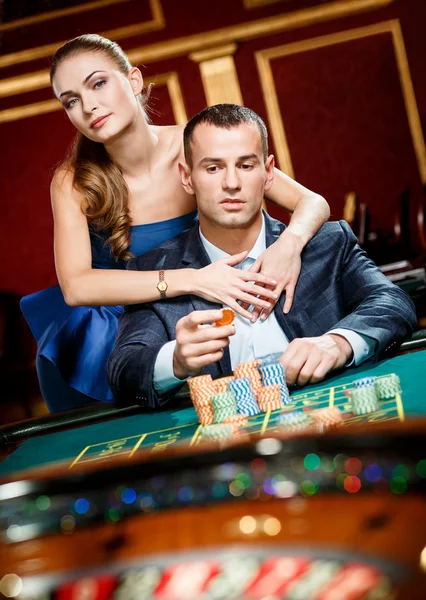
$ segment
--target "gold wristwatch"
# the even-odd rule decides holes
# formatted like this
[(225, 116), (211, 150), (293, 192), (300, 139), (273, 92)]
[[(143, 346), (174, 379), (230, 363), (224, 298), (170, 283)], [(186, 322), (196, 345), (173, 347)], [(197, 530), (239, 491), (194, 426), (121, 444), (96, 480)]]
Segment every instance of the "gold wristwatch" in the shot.
[(168, 286), (164, 278), (165, 274), (164, 270), (160, 270), (159, 273), (159, 281), (156, 287), (160, 293), (160, 297), (161, 299), (165, 299), (166, 297), (166, 293)]

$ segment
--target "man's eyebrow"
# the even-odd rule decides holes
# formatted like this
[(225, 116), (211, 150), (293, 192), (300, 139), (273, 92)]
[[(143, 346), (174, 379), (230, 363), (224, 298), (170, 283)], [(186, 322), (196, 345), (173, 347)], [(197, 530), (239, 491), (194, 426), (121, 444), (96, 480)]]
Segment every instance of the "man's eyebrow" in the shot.
[(204, 157), (204, 158), (200, 160), (199, 165), (201, 165), (207, 163), (218, 163), (222, 161), (223, 159), (211, 157)]
[[(82, 83), (83, 85), (87, 83), (94, 74), (102, 72), (106, 72), (105, 71), (97, 70), (91, 73), (84, 79)], [(62, 98), (62, 96), (69, 95), (73, 94), (74, 92), (70, 90), (69, 90), (60, 94), (59, 98)]]
[[(243, 162), (247, 160), (256, 160), (260, 162), (260, 160), (257, 154), (253, 153), (252, 154), (244, 155), (238, 157), (237, 161), (239, 162)], [(200, 166), (206, 163), (219, 163), (223, 161), (225, 159), (210, 157), (204, 157), (199, 163)]]

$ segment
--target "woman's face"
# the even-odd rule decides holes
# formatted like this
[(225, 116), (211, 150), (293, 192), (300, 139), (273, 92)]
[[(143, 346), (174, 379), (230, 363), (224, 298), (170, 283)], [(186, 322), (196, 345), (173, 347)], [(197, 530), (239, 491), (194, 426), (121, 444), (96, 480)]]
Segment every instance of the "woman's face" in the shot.
[(83, 135), (96, 142), (111, 142), (134, 123), (140, 110), (140, 106), (136, 96), (142, 92), (143, 81), (139, 69), (133, 68), (127, 75), (121, 72), (116, 64), (109, 56), (102, 52), (86, 52), (64, 60), (58, 67), (53, 80), (53, 89), (56, 96), (64, 107), (71, 122)]

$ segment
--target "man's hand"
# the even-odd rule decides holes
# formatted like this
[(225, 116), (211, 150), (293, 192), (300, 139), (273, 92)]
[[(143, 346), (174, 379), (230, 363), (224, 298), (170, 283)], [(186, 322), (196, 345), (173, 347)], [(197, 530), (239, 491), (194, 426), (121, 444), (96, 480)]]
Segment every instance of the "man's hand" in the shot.
[(346, 364), (353, 354), (352, 348), (348, 341), (342, 336), (334, 334), (326, 334), (320, 337), (302, 338), (298, 338), (293, 340), (281, 357), (280, 361), (285, 370), (286, 380), (289, 385), (293, 384), (304, 385), (308, 383), (316, 383), (322, 380), (329, 371), (342, 367)]
[(222, 317), (222, 310), (205, 310), (203, 311), (194, 311), (179, 320), (176, 326), (176, 345), (173, 358), (173, 369), (175, 377), (181, 379), (198, 374), (206, 365), (219, 361), (223, 355), (223, 349), (229, 345), (229, 336), (236, 334), (234, 324), (217, 327), (211, 324)]

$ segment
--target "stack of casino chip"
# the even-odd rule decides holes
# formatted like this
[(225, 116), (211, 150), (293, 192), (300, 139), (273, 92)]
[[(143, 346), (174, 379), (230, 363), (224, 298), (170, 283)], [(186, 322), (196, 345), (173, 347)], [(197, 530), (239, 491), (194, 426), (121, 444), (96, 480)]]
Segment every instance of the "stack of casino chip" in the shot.
[(237, 413), (252, 416), (259, 414), (261, 412), (258, 405), (252, 388), (249, 376), (244, 378), (236, 378), (228, 383), (228, 389), (235, 394), (237, 409)]
[(352, 411), (356, 415), (363, 415), (371, 413), (379, 409), (378, 397), (375, 385), (376, 377), (365, 377), (367, 378), (358, 379), (353, 382), (354, 388), (350, 390), (349, 395)]
[(257, 399), (258, 405), (261, 411), (266, 412), (277, 410), (283, 407), (283, 404), (281, 398), (281, 385), (276, 384), (274, 385), (263, 386), (259, 391), (257, 395)]
[(215, 393), (220, 393), (228, 391), (228, 386), (229, 382), (234, 380), (236, 378), (232, 376), (228, 376), (213, 380), (213, 385), (215, 389)]
[(213, 408), (214, 414), (214, 423), (222, 423), (226, 417), (230, 417), (236, 415), (237, 411), (236, 398), (234, 392), (229, 390), (227, 391), (215, 394), (211, 398), (211, 404)]
[(292, 411), (293, 412), (284, 413), (279, 415), (277, 423), (282, 426), (287, 430), (292, 431), (298, 431), (306, 429), (312, 426), (313, 422), (308, 412)]
[(326, 407), (326, 408), (314, 410), (310, 412), (310, 416), (312, 420), (315, 425), (323, 426), (327, 427), (340, 425), (343, 421), (341, 412), (338, 407)]
[(241, 414), (237, 414), (229, 417), (226, 417), (223, 421), (224, 424), (231, 426), (234, 432), (237, 432), (240, 428), (245, 426), (248, 424), (247, 415)]
[(393, 398), (398, 394), (401, 394), (402, 391), (400, 382), (400, 378), (395, 374), (392, 374), (387, 376), (381, 377), (376, 379), (374, 384), (377, 395), (380, 400), (387, 400)]
[(284, 368), (281, 363), (277, 362), (278, 363), (260, 364), (259, 366), (259, 370), (261, 373), (262, 378), (263, 386), (268, 386), (279, 385), (280, 387), (281, 400), (284, 405), (289, 404), (291, 401), (288, 388), (286, 383), (285, 376)]
[(204, 375), (188, 379), (188, 385), (192, 401), (200, 424), (205, 425), (209, 425), (214, 423), (214, 411), (211, 401), (211, 397), (215, 394), (215, 390), (211, 375)]
[(258, 360), (253, 360), (253, 361), (241, 363), (234, 369), (234, 374), (235, 378), (249, 378), (250, 380), (251, 387), (255, 395), (262, 386), (262, 381), (258, 370), (259, 362)]
[(234, 433), (233, 427), (229, 424), (219, 423), (221, 424), (214, 424), (203, 427), (201, 432), (202, 438), (210, 440), (220, 440), (228, 438), (233, 437)]

